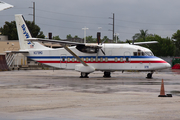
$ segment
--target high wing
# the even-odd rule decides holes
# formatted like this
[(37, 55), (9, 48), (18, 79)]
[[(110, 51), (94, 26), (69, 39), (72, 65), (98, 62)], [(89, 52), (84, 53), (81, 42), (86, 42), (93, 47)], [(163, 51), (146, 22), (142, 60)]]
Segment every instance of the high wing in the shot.
[(74, 42), (59, 40), (46, 39), (36, 38), (29, 38), (25, 40), (28, 41), (34, 42), (32, 41), (37, 42), (47, 42), (54, 43), (58, 43), (62, 45), (80, 45), (89, 46), (97, 48), (102, 48), (102, 45), (98, 45), (97, 43), (82, 43)]
[(14, 6), (9, 4), (2, 1), (0, 1), (0, 11), (10, 8), (14, 7)]
[(133, 44), (137, 45), (144, 44), (149, 44), (158, 43), (158, 41), (149, 41), (145, 42), (136, 42)]

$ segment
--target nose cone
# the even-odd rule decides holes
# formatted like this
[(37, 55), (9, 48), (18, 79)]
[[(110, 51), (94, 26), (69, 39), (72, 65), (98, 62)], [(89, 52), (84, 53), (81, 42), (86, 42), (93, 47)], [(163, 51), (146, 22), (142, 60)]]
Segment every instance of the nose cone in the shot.
[(166, 67), (169, 68), (172, 66), (168, 63), (166, 63)]

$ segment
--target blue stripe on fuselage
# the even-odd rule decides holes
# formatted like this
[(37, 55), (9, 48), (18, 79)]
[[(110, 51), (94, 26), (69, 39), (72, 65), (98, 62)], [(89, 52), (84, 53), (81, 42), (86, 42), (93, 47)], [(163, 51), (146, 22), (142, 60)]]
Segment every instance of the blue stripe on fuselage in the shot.
[[(72, 58), (76, 58), (73, 56), (62, 56), (62, 57), (60, 56), (27, 56), (28, 58), (33, 59), (58, 59), (63, 58), (61, 57)], [(117, 58), (115, 57), (120, 58), (127, 58), (125, 57), (134, 58), (159, 58), (155, 56), (98, 56), (98, 58)], [(96, 56), (78, 56), (81, 58), (96, 58)]]

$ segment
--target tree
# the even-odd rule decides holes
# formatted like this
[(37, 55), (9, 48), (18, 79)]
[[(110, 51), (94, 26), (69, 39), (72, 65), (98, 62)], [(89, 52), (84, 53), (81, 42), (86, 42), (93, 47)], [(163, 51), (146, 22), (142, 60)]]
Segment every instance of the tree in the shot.
[(70, 35), (72, 34), (70, 34), (65, 37), (68, 39), (74, 38)]
[(9, 40), (17, 40), (18, 39), (16, 25), (15, 21), (8, 22), (6, 21), (4, 26), (0, 28), (0, 30), (2, 35), (7, 35)]
[(175, 43), (174, 41), (175, 44), (175, 48), (176, 46), (175, 50), (175, 54), (176, 56), (180, 56), (180, 30), (176, 30), (178, 31), (172, 35), (172, 39), (175, 39)]
[[(4, 26), (0, 28), (0, 30), (2, 34), (3, 35), (7, 35), (9, 40), (17, 40), (18, 38), (16, 25), (15, 21), (8, 22), (6, 21)], [(35, 24), (34, 23), (34, 22), (29, 21), (25, 21), (30, 32), (33, 38), (34, 37), (41, 38), (45, 38), (45, 37), (42, 31), (40, 31), (40, 27)]]
[(102, 43), (104, 40), (104, 43), (108, 43), (109, 42), (109, 38), (106, 36), (105, 35), (101, 41)]
[(25, 21), (28, 28), (32, 36), (32, 37), (41, 38), (45, 38), (45, 37), (42, 31), (40, 31), (40, 27), (38, 26), (33, 22), (29, 21)]
[(61, 40), (59, 36), (53, 36), (53, 38), (51, 39), (57, 40)]
[(158, 43), (154, 44), (148, 44), (148, 46), (142, 45), (148, 48), (153, 52), (155, 56), (174, 56), (174, 52), (175, 48), (173, 41), (169, 38), (168, 37), (166, 38), (161, 38), (160, 36), (156, 35), (152, 36), (148, 36), (146, 39), (146, 41), (158, 41)]
[(76, 34), (74, 37), (75, 39), (79, 39), (79, 38)]
[(96, 43), (97, 42), (96, 39), (91, 36), (86, 36), (86, 39), (87, 43)]
[(144, 42), (146, 38), (149, 34), (147, 32), (148, 30), (143, 31), (145, 30), (140, 30), (140, 33), (136, 33), (132, 38), (134, 39), (132, 40), (143, 39)]

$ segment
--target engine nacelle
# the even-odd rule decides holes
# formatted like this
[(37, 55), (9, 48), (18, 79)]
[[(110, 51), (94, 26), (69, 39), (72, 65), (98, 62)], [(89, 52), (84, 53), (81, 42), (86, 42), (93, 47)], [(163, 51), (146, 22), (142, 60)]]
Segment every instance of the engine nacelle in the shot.
[(89, 73), (96, 71), (94, 70), (96, 69), (92, 66), (84, 66), (83, 64), (79, 64), (75, 66), (75, 70), (80, 72)]

